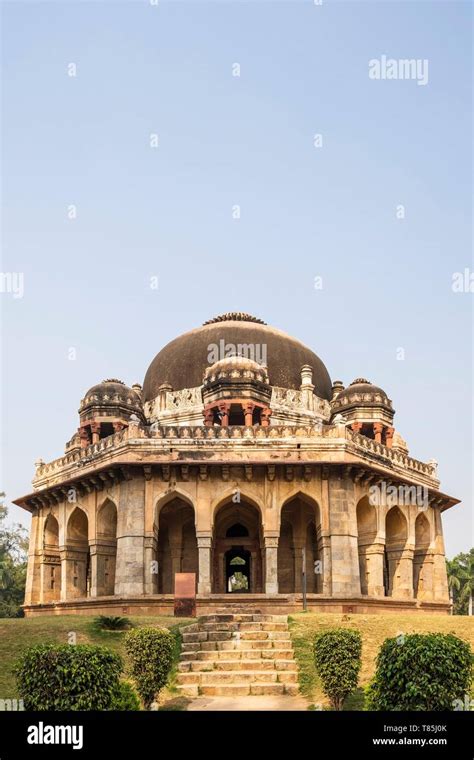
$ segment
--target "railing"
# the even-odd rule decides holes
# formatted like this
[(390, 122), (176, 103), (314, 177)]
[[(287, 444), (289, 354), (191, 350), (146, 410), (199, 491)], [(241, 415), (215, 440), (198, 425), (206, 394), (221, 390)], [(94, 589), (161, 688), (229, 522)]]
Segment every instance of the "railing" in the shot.
[(241, 426), (220, 427), (190, 426), (153, 426), (133, 425), (84, 448), (75, 450), (51, 462), (39, 465), (33, 482), (58, 473), (74, 464), (78, 467), (87, 465), (98, 456), (118, 448), (127, 441), (141, 441), (144, 445), (147, 440), (173, 441), (202, 441), (211, 445), (215, 442), (255, 441), (255, 443), (271, 440), (287, 440), (344, 439), (360, 450), (374, 454), (387, 460), (396, 466), (432, 477), (436, 477), (435, 469), (432, 465), (416, 460), (399, 450), (391, 448), (341, 426), (317, 424), (313, 425), (272, 425), (268, 427), (256, 426), (249, 427)]

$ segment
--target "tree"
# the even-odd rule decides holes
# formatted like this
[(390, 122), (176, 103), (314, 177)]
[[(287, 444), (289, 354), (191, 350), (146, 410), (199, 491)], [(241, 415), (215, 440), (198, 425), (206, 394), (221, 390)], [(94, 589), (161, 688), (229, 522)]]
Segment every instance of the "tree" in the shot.
[(469, 553), (460, 553), (451, 560), (447, 560), (448, 585), (450, 592), (450, 597), (453, 604), (453, 613), (463, 615), (473, 615), (474, 579), (474, 548), (472, 548)]
[(27, 530), (17, 523), (9, 527), (6, 522), (8, 514), (8, 509), (4, 502), (5, 493), (1, 492), (0, 497), (0, 617), (17, 617), (22, 615), (21, 605), (23, 605), (26, 577), (28, 538)]

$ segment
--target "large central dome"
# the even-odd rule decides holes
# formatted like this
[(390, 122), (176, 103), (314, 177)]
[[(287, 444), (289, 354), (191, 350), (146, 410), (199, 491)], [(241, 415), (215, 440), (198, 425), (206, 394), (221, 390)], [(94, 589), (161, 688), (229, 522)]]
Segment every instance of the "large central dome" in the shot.
[(217, 317), (171, 341), (158, 353), (148, 368), (144, 381), (143, 392), (143, 402), (153, 399), (158, 395), (160, 384), (169, 383), (176, 390), (201, 386), (206, 369), (216, 360), (225, 358), (224, 350), (233, 350), (228, 346), (234, 346), (238, 353), (244, 352), (247, 358), (255, 358), (247, 353), (253, 351), (258, 361), (266, 364), (271, 385), (298, 390), (301, 384), (301, 366), (308, 365), (312, 366), (314, 391), (320, 398), (331, 400), (331, 381), (326, 367), (316, 354), (296, 339), (252, 316), (238, 312), (234, 312)]

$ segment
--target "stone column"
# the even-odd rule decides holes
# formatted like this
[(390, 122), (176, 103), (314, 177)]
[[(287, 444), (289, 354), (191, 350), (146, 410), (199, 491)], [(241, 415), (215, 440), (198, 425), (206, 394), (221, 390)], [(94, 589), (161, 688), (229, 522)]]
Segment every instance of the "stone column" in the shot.
[(37, 544), (42, 533), (43, 522), (38, 511), (35, 511), (32, 516), (29, 542), (28, 553), (27, 573), (25, 593), (25, 604), (29, 605), (37, 601), (40, 593), (39, 560), (36, 550)]
[(99, 442), (100, 438), (101, 423), (99, 422), (92, 422), (90, 428), (91, 426), (92, 440), (92, 444), (95, 444)]
[[(302, 593), (302, 564), (303, 560), (302, 556), (302, 552), (304, 545), (304, 543), (295, 542), (293, 548), (293, 565), (294, 573), (295, 593)], [(308, 564), (307, 562), (306, 572), (308, 572)]]
[(252, 426), (253, 422), (253, 412), (255, 405), (252, 403), (245, 403), (243, 406), (245, 422), (245, 425), (249, 427)]
[(332, 582), (331, 559), (331, 540), (330, 536), (321, 536), (321, 543), (320, 558), (322, 562), (322, 584), (318, 584), (318, 588), (322, 585), (322, 593), (326, 595), (331, 595), (332, 591)]
[(122, 422), (112, 422), (114, 433), (120, 432), (125, 426), (126, 425)]
[(445, 555), (443, 532), (441, 519), (441, 515), (437, 507), (434, 511), (435, 537), (433, 556), (433, 592), (435, 601), (445, 602), (449, 602), (449, 593), (448, 588)]
[(331, 468), (328, 490), (331, 546), (332, 595), (347, 597), (360, 596), (360, 580), (356, 510), (355, 486), (353, 481), (347, 473), (343, 473), (341, 468)]
[(86, 448), (90, 443), (90, 434), (87, 426), (82, 426), (78, 428), (78, 432), (80, 440), (80, 444), (81, 448)]
[(413, 559), (414, 553), (413, 549), (405, 547), (403, 548), (392, 548), (387, 550), (388, 560), (390, 572), (390, 589), (389, 587), (390, 597), (403, 599), (413, 598)]
[(213, 409), (211, 408), (206, 408), (203, 413), (204, 419), (204, 425), (208, 427), (213, 427), (214, 417)]
[(90, 551), (91, 575), (90, 596), (95, 597), (99, 596), (99, 579), (98, 556), (98, 548), (97, 541), (94, 540), (89, 543)]
[(211, 551), (212, 539), (211, 534), (201, 534), (197, 536), (198, 552), (198, 594), (202, 594), (207, 595), (211, 593)]
[(272, 414), (272, 410), (268, 407), (263, 407), (261, 413), (261, 425), (262, 427), (266, 427), (270, 426), (270, 419)]
[(433, 600), (434, 596), (434, 556), (430, 551), (422, 552), (415, 551), (414, 562), (414, 576), (416, 583), (414, 590), (415, 597), (421, 600)]
[(376, 423), (378, 422), (374, 423), (373, 424), (375, 442), (381, 444), (382, 442), (382, 435), (383, 427), (382, 423)]
[(366, 547), (365, 553), (367, 578), (367, 592), (368, 596), (384, 596), (383, 570), (384, 560), (384, 542), (380, 543), (374, 543)]
[(158, 563), (157, 559), (158, 535), (146, 536), (144, 539), (144, 594), (158, 594)]
[(279, 541), (278, 535), (272, 535), (270, 536), (264, 536), (265, 558), (265, 594), (278, 594), (278, 539)]
[(115, 587), (116, 596), (139, 595), (144, 594), (144, 524), (145, 502), (145, 482), (143, 477), (121, 481), (118, 503), (117, 552)]
[(219, 403), (218, 407), (221, 417), (221, 426), (228, 426), (229, 424), (229, 420), (230, 404), (226, 403)]
[(359, 434), (362, 428), (362, 423), (360, 422), (353, 422), (350, 426), (353, 432)]
[(393, 443), (394, 429), (393, 427), (387, 427), (386, 430), (386, 444), (388, 448), (392, 448)]

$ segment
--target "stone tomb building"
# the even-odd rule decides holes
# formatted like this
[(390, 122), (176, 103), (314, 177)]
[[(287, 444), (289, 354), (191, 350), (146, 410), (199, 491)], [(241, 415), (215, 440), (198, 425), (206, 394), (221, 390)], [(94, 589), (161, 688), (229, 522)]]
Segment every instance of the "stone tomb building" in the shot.
[(37, 461), (33, 492), (14, 502), (32, 513), (25, 609), (27, 615), (76, 612), (163, 613), (172, 612), (175, 573), (196, 573), (197, 614), (233, 605), (280, 613), (301, 609), (305, 589), (308, 608), (329, 611), (363, 612), (396, 610), (449, 611), (441, 513), (458, 501), (441, 492), (434, 460), (424, 463), (409, 456), (407, 445), (394, 427), (392, 403), (385, 391), (360, 377), (346, 387), (339, 381), (332, 383), (322, 360), (297, 340), (249, 315), (234, 312), (216, 318), (170, 342), (153, 360), (142, 384), (129, 387), (117, 380), (106, 380), (89, 389), (79, 405), (79, 425), (60, 458), (48, 463)]

